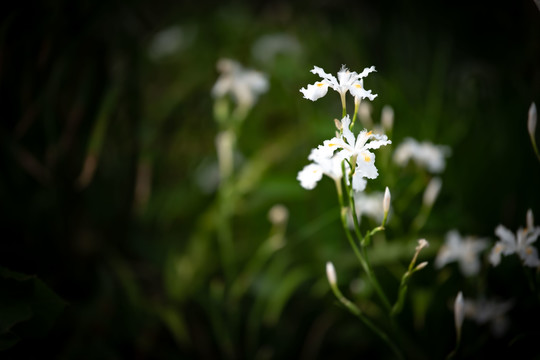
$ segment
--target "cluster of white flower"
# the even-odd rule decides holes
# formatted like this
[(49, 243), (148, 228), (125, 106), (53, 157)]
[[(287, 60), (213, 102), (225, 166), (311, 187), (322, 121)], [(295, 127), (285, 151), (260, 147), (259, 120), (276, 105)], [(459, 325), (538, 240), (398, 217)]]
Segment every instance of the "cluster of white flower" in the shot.
[(425, 168), (432, 173), (440, 173), (444, 171), (446, 164), (445, 158), (449, 156), (451, 152), (450, 148), (448, 146), (440, 145), (435, 145), (428, 141), (420, 142), (408, 136), (395, 150), (393, 159), (395, 163), (402, 167), (407, 165), (411, 159), (416, 162), (420, 166)]
[(341, 121), (343, 132), (329, 140), (325, 140), (323, 144), (312, 150), (308, 159), (314, 161), (300, 171), (297, 177), (303, 187), (307, 189), (313, 189), (318, 181), (321, 179), (323, 174), (337, 180), (341, 179), (342, 173), (341, 164), (345, 160), (346, 179), (352, 170), (352, 188), (356, 191), (364, 191), (366, 184), (365, 178), (374, 179), (378, 176), (378, 172), (375, 166), (375, 154), (369, 151), (391, 143), (385, 135), (374, 134), (370, 131), (362, 130), (356, 138), (349, 128), (351, 120), (347, 114)]
[(363, 78), (367, 76), (370, 73), (376, 71), (374, 66), (365, 69), (359, 74), (355, 72), (350, 72), (344, 65), (337, 75), (337, 79), (332, 75), (327, 73), (320, 67), (314, 66), (311, 72), (320, 76), (321, 76), (322, 80), (313, 84), (308, 85), (307, 88), (300, 89), (304, 96), (304, 98), (314, 101), (326, 95), (329, 87), (338, 92), (343, 100), (348, 90), (357, 100), (368, 98), (372, 101), (378, 94), (372, 94), (370, 90), (365, 90), (363, 86)]
[[(299, 172), (297, 178), (305, 189), (313, 189), (322, 176), (326, 175), (337, 181), (343, 177), (342, 164), (344, 164), (347, 182), (352, 172), (352, 188), (356, 191), (364, 191), (366, 184), (366, 178), (373, 179), (379, 175), (375, 163), (375, 156), (370, 150), (392, 143), (385, 135), (375, 134), (364, 129), (356, 137), (350, 129), (351, 121), (347, 114), (338, 124), (341, 133), (312, 150), (308, 158), (312, 162)], [(345, 94), (349, 92), (354, 96), (356, 101), (366, 98), (373, 99), (378, 96), (363, 88), (363, 77), (376, 70), (373, 66), (365, 69), (360, 73), (351, 72), (344, 67), (338, 72), (338, 78), (326, 73), (320, 68), (316, 66), (310, 72), (320, 75), (324, 80), (309, 85), (305, 88), (300, 89), (306, 99), (314, 101), (326, 95), (329, 87), (338, 92), (344, 101)]]

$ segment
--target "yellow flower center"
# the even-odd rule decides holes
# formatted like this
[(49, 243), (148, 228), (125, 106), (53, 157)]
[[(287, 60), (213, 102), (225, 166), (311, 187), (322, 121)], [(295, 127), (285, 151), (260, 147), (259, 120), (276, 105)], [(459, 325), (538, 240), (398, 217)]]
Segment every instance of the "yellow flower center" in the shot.
[(325, 84), (321, 83), (316, 83), (316, 86), (319, 87), (323, 86)]

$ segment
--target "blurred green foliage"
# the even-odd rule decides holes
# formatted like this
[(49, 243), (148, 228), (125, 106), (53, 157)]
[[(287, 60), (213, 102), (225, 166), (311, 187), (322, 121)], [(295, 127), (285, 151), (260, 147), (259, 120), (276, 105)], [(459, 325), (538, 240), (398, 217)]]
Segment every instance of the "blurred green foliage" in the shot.
[[(384, 246), (374, 247), (371, 259), (390, 295), (412, 255), (417, 237), (426, 237), (432, 244), (424, 258), (431, 261), (446, 231), (457, 227), (461, 232), (494, 238), (493, 230), (499, 222), (513, 230), (524, 224), (525, 212), (530, 207), (540, 217), (540, 167), (529, 144), (526, 123), (530, 102), (540, 103), (540, 13), (532, 1), (490, 3), (370, 1), (230, 3), (116, 0), (108, 2), (47, 1), (7, 5), (0, 15), (0, 139), (0, 263), (4, 270), (0, 296), (3, 358), (101, 358), (180, 358), (313, 359), (361, 357), (376, 359), (393, 356), (380, 340), (333, 302), (323, 267), (328, 259), (338, 264), (339, 282), (370, 314), (378, 312), (343, 236), (333, 183), (324, 178), (312, 192), (300, 188), (295, 175), (306, 164), (309, 150), (334, 134), (334, 120), (341, 112), (337, 94), (330, 94), (314, 103), (301, 97), (298, 89), (318, 79), (308, 71), (316, 64), (335, 74), (343, 64), (356, 71), (375, 64), (377, 71), (366, 79), (366, 87), (379, 95), (373, 102), (373, 119), (378, 123), (383, 105), (390, 104), (396, 113), (392, 142), (397, 145), (407, 136), (451, 146), (442, 191), (424, 227), (414, 235), (408, 228), (421, 207), (421, 190), (399, 209), (403, 227), (390, 221)], [(268, 74), (271, 86), (250, 112), (238, 141), (238, 179), (232, 224), (240, 295), (231, 299), (218, 254), (216, 235), (216, 194), (211, 172), (217, 161), (211, 89), (217, 77), (216, 61), (225, 56)], [(449, 266), (439, 271), (430, 266), (411, 281), (409, 298), (399, 319), (419, 347), (408, 349), (411, 357), (424, 359), (445, 357), (455, 346), (451, 301), (459, 290), (478, 286)], [(512, 340), (494, 341), (485, 327), (463, 356), (508, 354), (518, 346), (525, 355), (533, 341), (530, 320), (540, 312), (534, 303), (513, 311), (512, 334), (524, 334)], [(520, 265), (511, 261), (484, 274), (493, 295), (528, 301), (526, 278), (516, 275)], [(274, 233), (266, 214), (274, 204), (285, 204), (290, 214), (283, 247), (265, 255), (264, 245)], [(298, 50), (261, 58), (252, 50), (258, 39), (269, 34), (284, 34), (298, 41)], [(396, 206), (414, 180), (414, 169), (407, 168), (393, 178), (388, 174), (368, 183), (368, 191), (383, 190), (389, 181)], [(169, 28), (180, 38), (172, 50), (152, 48), (157, 35)], [(22, 327), (48, 325), (55, 318), (54, 326), (39, 338)], [(29, 308), (40, 314), (51, 306), (42, 323), (34, 323)], [(475, 333), (475, 324), (465, 322), (464, 336)], [(344, 286), (354, 280), (362, 285), (357, 293)], [(22, 294), (9, 306), (5, 303), (13, 293)], [(257, 253), (264, 261), (249, 262)], [(12, 277), (17, 272), (33, 276)], [(31, 284), (38, 293), (27, 292)]]

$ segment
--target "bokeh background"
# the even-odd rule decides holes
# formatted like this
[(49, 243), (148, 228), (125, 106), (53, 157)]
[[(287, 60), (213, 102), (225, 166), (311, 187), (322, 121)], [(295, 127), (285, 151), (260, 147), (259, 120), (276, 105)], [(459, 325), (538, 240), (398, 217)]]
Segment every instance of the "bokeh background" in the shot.
[[(314, 103), (301, 97), (299, 89), (318, 79), (308, 71), (316, 64), (334, 75), (344, 63), (354, 72), (375, 64), (377, 69), (364, 82), (378, 96), (372, 103), (372, 117), (377, 123), (384, 105), (392, 106), (396, 115), (392, 141), (398, 145), (406, 136), (452, 147), (443, 178), (443, 187), (425, 226), (416, 234), (406, 226), (420, 210), (421, 192), (400, 210), (403, 226), (388, 226), (387, 241), (400, 244), (390, 256), (373, 256), (389, 289), (395, 289), (394, 263), (408, 263), (417, 238), (426, 237), (432, 244), (424, 259), (431, 261), (448, 229), (495, 239), (493, 229), (500, 223), (513, 230), (525, 224), (525, 212), (530, 208), (540, 217), (540, 169), (527, 134), (527, 112), (532, 101), (540, 105), (540, 10), (532, 0), (482, 2), (321, 1), (220, 2), (154, 1), (58, 1), (4, 4), (0, 13), (0, 259), (3, 274), (0, 298), (2, 359), (117, 359), (262, 359), (393, 358), (380, 340), (335, 303), (325, 278), (324, 263), (334, 260), (343, 286), (359, 275), (339, 222), (339, 208), (332, 182), (326, 178), (311, 192), (300, 187), (295, 175), (306, 163), (309, 150), (334, 134), (333, 118), (342, 113), (337, 94), (331, 93)], [(240, 297), (228, 300), (215, 234), (216, 160), (215, 137), (219, 129), (213, 118), (212, 87), (218, 76), (216, 61), (226, 56), (267, 74), (271, 85), (250, 112), (238, 141), (238, 163), (245, 183), (234, 205), (233, 228), (237, 267), (242, 270), (273, 230), (266, 213), (276, 204), (284, 204), (289, 213), (284, 245), (259, 263)], [(470, 281), (449, 270), (443, 275), (431, 266), (410, 286), (416, 288), (400, 321), (411, 335), (412, 358), (444, 358), (455, 346), (451, 300)], [(503, 270), (490, 273), (487, 282), (495, 295), (506, 297), (519, 293), (520, 280)], [(471, 340), (469, 354), (507, 351), (511, 337), (499, 342), (483, 335)], [(407, 187), (407, 177), (390, 188), (396, 200)], [(534, 334), (531, 324), (513, 327), (514, 334)], [(489, 332), (470, 323), (463, 336)], [(380, 192), (386, 185), (383, 175), (368, 186)], [(536, 314), (516, 311), (515, 325)], [(532, 349), (529, 335), (517, 347)]]

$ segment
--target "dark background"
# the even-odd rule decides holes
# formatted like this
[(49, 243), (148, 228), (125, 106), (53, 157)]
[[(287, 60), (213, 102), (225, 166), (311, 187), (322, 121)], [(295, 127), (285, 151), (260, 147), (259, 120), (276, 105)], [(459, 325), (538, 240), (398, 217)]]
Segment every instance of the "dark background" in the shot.
[[(201, 225), (199, 218), (215, 199), (196, 185), (196, 174), (202, 162), (215, 159), (214, 138), (218, 128), (213, 121), (210, 90), (218, 75), (214, 64), (220, 57), (229, 57), (270, 74), (270, 92), (262, 96), (245, 125), (239, 146), (247, 158), (268, 145), (283, 142), (286, 153), (276, 156), (258, 187), (241, 204), (237, 220), (238, 240), (246, 243), (267, 226), (266, 210), (277, 201), (286, 204), (290, 210), (288, 262), (305, 265), (310, 276), (291, 295), (278, 324), (261, 332), (262, 341), (273, 345), (275, 358), (321, 358), (358, 354), (378, 359), (377, 346), (358, 340), (354, 322), (334, 306), (326, 291), (313, 296), (316, 279), (324, 279), (323, 265), (329, 255), (346, 251), (332, 242), (341, 236), (337, 216), (319, 231), (302, 230), (309, 222), (337, 206), (331, 184), (323, 182), (310, 193), (299, 187), (294, 177), (305, 164), (309, 149), (331, 135), (333, 123), (327, 119), (340, 112), (338, 99), (331, 94), (315, 103), (302, 99), (298, 89), (317, 80), (309, 71), (316, 64), (334, 75), (343, 63), (356, 72), (374, 64), (378, 70), (365, 81), (378, 97), (373, 103), (374, 119), (385, 104), (391, 104), (395, 112), (394, 144), (409, 136), (453, 147), (443, 179), (443, 189), (423, 234), (440, 241), (448, 229), (494, 238), (493, 229), (501, 223), (513, 230), (525, 225), (525, 213), (529, 207), (540, 217), (540, 166), (532, 150), (527, 131), (527, 112), (532, 101), (540, 104), (540, 12), (532, 0), (499, 2), (377, 1), (228, 2), (117, 1), (51, 1), (3, 4), (0, 13), (0, 266), (41, 280), (66, 304), (60, 312), (52, 311), (42, 334), (15, 328), (18, 342), (4, 351), (6, 358), (226, 358), (208, 330), (211, 317), (202, 310), (210, 274), (220, 274), (215, 259), (205, 258), (209, 265), (181, 296), (174, 295), (167, 280), (167, 263), (171, 253), (184, 253)], [(261, 35), (282, 32), (298, 38), (302, 53), (260, 65), (251, 56), (251, 46)], [(172, 25), (178, 25), (193, 37), (182, 50), (158, 62), (149, 58), (147, 49), (155, 33)], [(177, 342), (160, 314), (164, 304), (185, 316), (192, 342)], [(140, 167), (152, 169), (149, 199), (137, 197), (136, 186)], [(425, 344), (428, 356), (442, 357), (452, 349), (452, 338)], [(341, 325), (320, 339), (310, 330), (315, 320)], [(454, 337), (450, 312), (439, 315), (448, 324), (441, 336)], [(39, 292), (22, 291), (19, 299), (40, 304)], [(85, 161), (97, 163), (80, 186)], [(10, 279), (2, 296), (9, 297), (9, 290), (20, 285)], [(434, 336), (428, 325), (420, 337), (424, 341)], [(455, 297), (454, 287), (438, 284), (446, 293)], [(315, 338), (319, 340), (317, 353), (310, 347)], [(459, 286), (463, 280), (453, 277), (451, 283)], [(250, 244), (238, 251), (250, 254)], [(21, 323), (33, 321), (30, 314)]]

